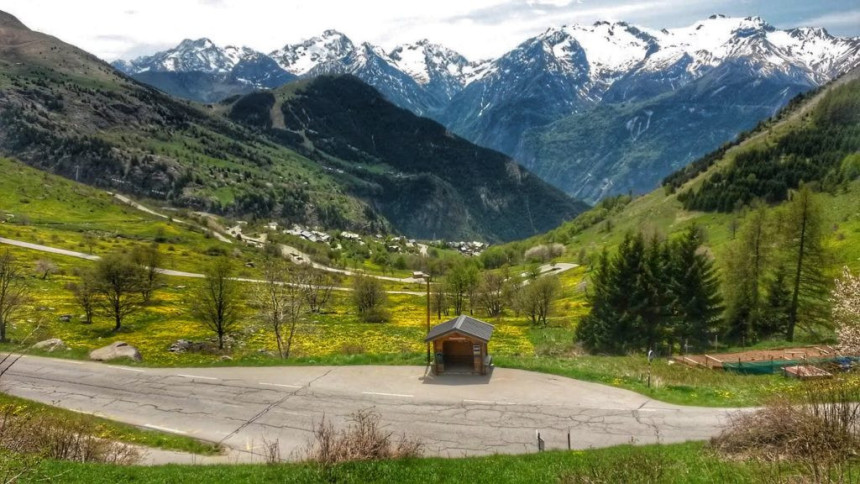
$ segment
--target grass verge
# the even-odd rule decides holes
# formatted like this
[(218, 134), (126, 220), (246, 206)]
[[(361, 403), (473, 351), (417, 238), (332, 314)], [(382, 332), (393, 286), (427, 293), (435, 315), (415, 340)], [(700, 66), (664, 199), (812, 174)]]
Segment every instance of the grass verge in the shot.
[(221, 450), (217, 444), (201, 441), (190, 437), (143, 429), (135, 426), (121, 423), (89, 415), (80, 414), (63, 409), (6, 394), (0, 392), (0, 407), (13, 406), (20, 412), (31, 414), (38, 414), (47, 418), (66, 421), (85, 420), (92, 423), (95, 433), (102, 438), (140, 446), (175, 451), (185, 452), (202, 455), (217, 455)]
[[(727, 483), (789, 482), (803, 472), (799, 467), (786, 464), (775, 468), (753, 461), (729, 461), (720, 459), (702, 443), (640, 446), (627, 445), (603, 449), (570, 452), (558, 451), (527, 455), (445, 459), (437, 458), (390, 460), (371, 462), (354, 462), (325, 467), (309, 464), (185, 466), (131, 467), (44, 461), (22, 478), (20, 482), (35, 482), (62, 476), (63, 482), (102, 483), (127, 482), (170, 483), (195, 482), (271, 482), (296, 483), (359, 482), (363, 483), (390, 482), (404, 483), (447, 482), (498, 483), (545, 482), (577, 483), (582, 482)], [(854, 461), (852, 466), (860, 472), (860, 463)]]

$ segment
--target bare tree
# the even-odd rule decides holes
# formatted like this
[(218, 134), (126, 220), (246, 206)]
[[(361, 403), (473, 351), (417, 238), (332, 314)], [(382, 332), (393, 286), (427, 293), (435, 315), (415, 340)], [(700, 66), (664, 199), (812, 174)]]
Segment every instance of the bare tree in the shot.
[(92, 324), (94, 314), (100, 297), (98, 283), (94, 271), (90, 270), (85, 270), (81, 272), (79, 282), (70, 284), (68, 288), (72, 291), (74, 299), (84, 312), (85, 324)]
[(300, 270), (304, 273), (300, 276), (304, 283), (304, 287), (310, 312), (316, 313), (320, 313), (324, 308), (330, 299), (335, 283), (334, 277), (325, 271), (315, 269), (309, 265), (303, 265)]
[(447, 285), (444, 280), (443, 280), (431, 286), (431, 302), (433, 310), (437, 313), (437, 318), (441, 319), (443, 312), (447, 317), (449, 314), (449, 308), (446, 290)]
[(46, 280), (49, 276), (56, 273), (58, 269), (55, 263), (47, 259), (39, 259), (36, 263), (35, 271), (39, 275), (42, 280)]
[(290, 271), (286, 263), (281, 257), (268, 259), (264, 268), (264, 284), (260, 285), (257, 295), (257, 300), (262, 318), (273, 331), (277, 342), (279, 356), (284, 359), (289, 357), (293, 340), (299, 323), (305, 314), (308, 298), (307, 291), (307, 280), (308, 272), (300, 268)]
[(102, 304), (106, 311), (114, 320), (115, 326), (113, 332), (121, 329), (124, 318), (138, 310), (142, 304), (140, 271), (137, 265), (128, 255), (120, 253), (113, 253), (105, 256), (98, 262), (95, 272), (95, 279)]
[(192, 314), (209, 329), (216, 333), (219, 343), (219, 349), (224, 349), (224, 339), (241, 320), (241, 308), (240, 303), (243, 293), (239, 282), (233, 278), (235, 270), (231, 261), (225, 257), (220, 257), (204, 271), (205, 278), (195, 292), (192, 304)]
[(150, 301), (154, 292), (162, 277), (158, 269), (161, 264), (162, 258), (157, 245), (153, 244), (148, 246), (135, 248), (132, 254), (132, 258), (139, 267), (141, 280), (140, 287), (141, 296), (144, 304), (148, 304)]
[(507, 294), (507, 283), (504, 275), (492, 272), (487, 272), (482, 275), (477, 291), (478, 304), (486, 311), (487, 315), (492, 317), (499, 316), (502, 312), (504, 308)]
[(19, 312), (29, 299), (29, 287), (24, 276), (23, 271), (21, 266), (10, 252), (7, 250), (0, 254), (0, 342), (7, 342), (7, 327), (9, 323)]

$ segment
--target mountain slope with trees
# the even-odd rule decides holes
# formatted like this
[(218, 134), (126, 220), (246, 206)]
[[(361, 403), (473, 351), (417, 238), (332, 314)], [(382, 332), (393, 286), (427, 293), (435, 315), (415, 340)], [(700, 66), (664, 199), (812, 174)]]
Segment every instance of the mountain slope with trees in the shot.
[(537, 175), (575, 197), (592, 202), (620, 193), (646, 193), (658, 185), (660, 179), (711, 151), (775, 113), (795, 95), (823, 85), (860, 63), (860, 38), (836, 37), (816, 26), (780, 30), (758, 17), (737, 18), (714, 15), (684, 27), (658, 30), (621, 22), (598, 21), (592, 25), (571, 25), (549, 28), (495, 59), (471, 62), (456, 52), (425, 40), (387, 50), (367, 43), (358, 44), (334, 29), (266, 55), (232, 47), (219, 48), (206, 39), (187, 40), (175, 48), (147, 57), (114, 63), (120, 70), (182, 96), (210, 101), (229, 92), (224, 84), (205, 85), (212, 75), (225, 76), (242, 56), (254, 56), (259, 66), (241, 77), (265, 88), (283, 72), (303, 78), (329, 74), (352, 74), (379, 91), (388, 100), (419, 115), (431, 117), (468, 140), (512, 156)]
[(363, 198), (395, 225), (422, 238), (449, 238), (458, 234), (485, 236), (492, 240), (510, 240), (547, 230), (575, 216), (586, 208), (585, 204), (573, 200), (527, 171), (503, 154), (477, 146), (453, 134), (436, 122), (420, 117), (385, 100), (380, 93), (351, 76), (322, 77), (291, 85), (274, 92), (259, 92), (236, 100), (229, 108), (229, 118), (261, 130), (271, 138), (319, 162), (334, 172), (343, 172), (355, 179), (351, 190)]
[[(860, 96), (860, 71), (855, 70), (812, 94), (799, 97), (780, 113), (744, 135), (742, 139), (707, 156), (666, 179), (664, 187), (640, 197), (615, 196), (546, 235), (516, 245), (523, 248), (539, 243), (565, 243), (577, 260), (593, 269), (586, 290), (592, 309), (579, 328), (579, 336), (588, 348), (603, 352), (626, 352), (650, 348), (705, 349), (714, 341), (745, 345), (768, 339), (819, 341), (834, 337), (830, 314), (830, 290), (843, 265), (853, 270), (860, 268), (860, 172), (853, 167), (857, 152), (855, 105)], [(688, 204), (699, 194), (716, 194), (735, 193), (735, 201), (727, 209), (718, 204), (709, 212), (693, 210)], [(681, 264), (673, 251), (695, 232), (701, 245)], [(679, 321), (698, 322), (704, 341), (677, 325)], [(779, 196), (770, 198), (756, 187), (779, 185)], [(680, 285), (677, 268), (684, 268), (690, 278)], [(798, 166), (810, 168), (796, 177), (792, 173)], [(681, 311), (678, 302), (698, 302)]]

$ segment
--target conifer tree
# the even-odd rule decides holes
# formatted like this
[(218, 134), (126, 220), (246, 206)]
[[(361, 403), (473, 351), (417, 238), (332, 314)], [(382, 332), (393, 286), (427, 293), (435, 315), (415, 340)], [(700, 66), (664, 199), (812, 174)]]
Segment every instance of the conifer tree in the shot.
[(791, 272), (789, 278), (791, 297), (788, 307), (786, 327), (786, 338), (790, 341), (794, 340), (796, 326), (801, 319), (809, 330), (816, 324), (825, 321), (827, 312), (829, 292), (829, 280), (823, 275), (827, 263), (822, 242), (822, 224), (820, 210), (810, 189), (803, 185), (798, 191), (794, 193), (783, 218), (782, 241)]
[(695, 225), (690, 227), (672, 247), (671, 282), (671, 290), (674, 301), (674, 318), (673, 331), (676, 341), (702, 348), (706, 346), (710, 335), (717, 325), (722, 309), (722, 300), (719, 290), (719, 280), (711, 258), (699, 250), (702, 243), (702, 233)]
[(764, 314), (764, 288), (766, 276), (771, 263), (771, 245), (769, 241), (770, 233), (766, 207), (759, 202), (753, 209), (741, 227), (737, 237), (730, 247), (726, 259), (725, 283), (727, 336), (735, 341), (742, 340), (754, 342), (761, 336), (769, 336), (769, 331), (761, 325)]

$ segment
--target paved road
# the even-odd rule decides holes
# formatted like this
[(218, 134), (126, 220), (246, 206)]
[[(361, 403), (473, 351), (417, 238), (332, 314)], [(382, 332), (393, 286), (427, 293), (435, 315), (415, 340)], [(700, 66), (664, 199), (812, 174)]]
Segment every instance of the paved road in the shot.
[(26, 356), (3, 377), (4, 390), (15, 395), (129, 423), (224, 443), (232, 450), (230, 460), (257, 461), (263, 439), (279, 441), (283, 458), (288, 459), (308, 442), (313, 426), (325, 416), (341, 426), (355, 410), (371, 408), (379, 412), (390, 429), (424, 440), (429, 455), (452, 456), (536, 452), (536, 432), (540, 431), (548, 449), (566, 447), (566, 432), (571, 428), (573, 448), (603, 447), (631, 442), (671, 442), (706, 439), (719, 432), (728, 410), (673, 406), (621, 389), (544, 374), (498, 368), (489, 376), (425, 376), (423, 367), (295, 367), (160, 369), (136, 368)]

